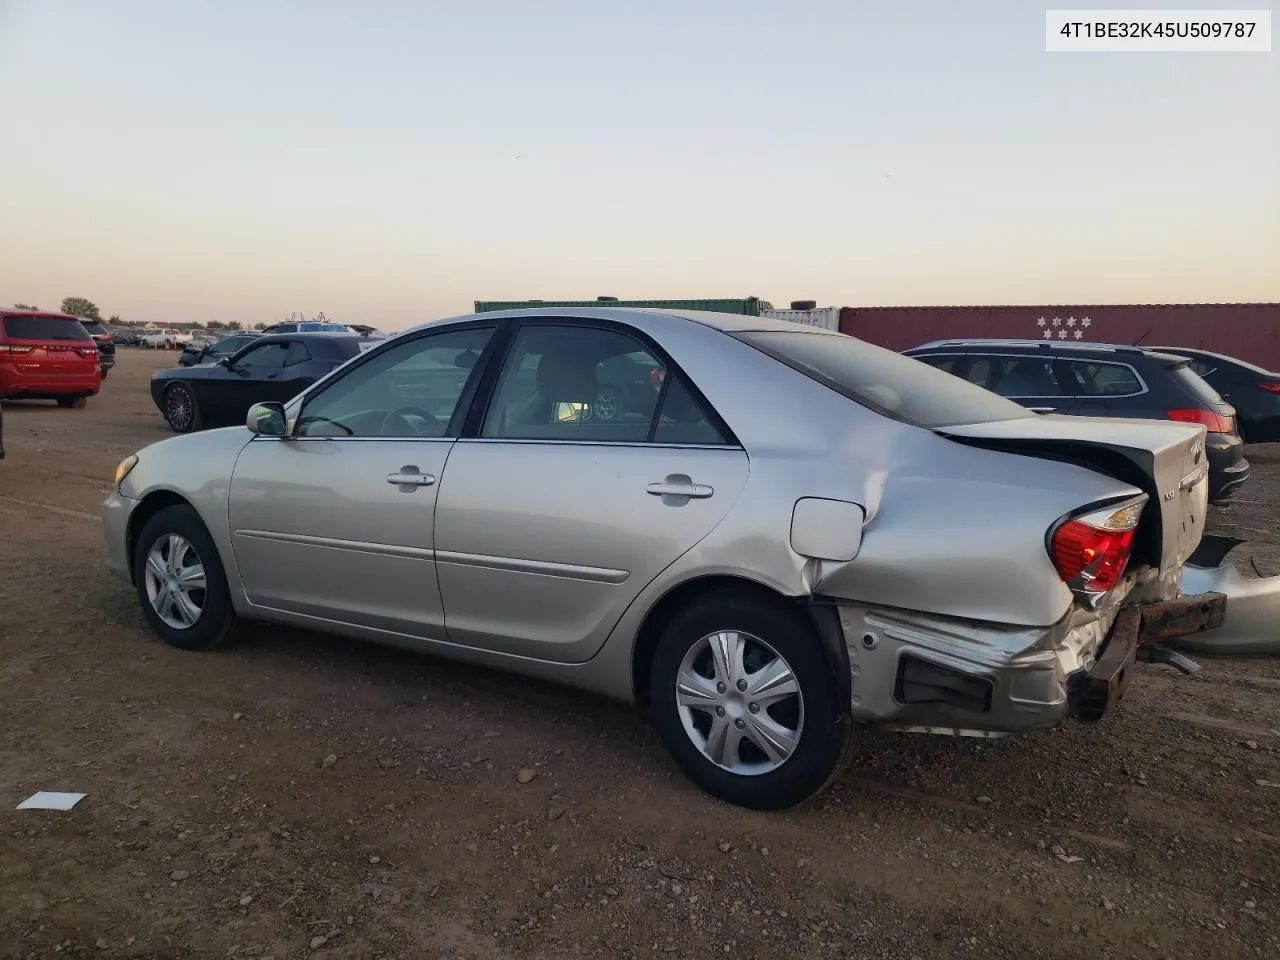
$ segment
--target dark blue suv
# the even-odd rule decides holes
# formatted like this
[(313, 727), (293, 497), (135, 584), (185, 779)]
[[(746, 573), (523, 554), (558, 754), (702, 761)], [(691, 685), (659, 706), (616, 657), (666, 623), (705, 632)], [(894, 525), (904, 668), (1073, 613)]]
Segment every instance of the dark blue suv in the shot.
[(903, 352), (907, 355), (973, 382), (1038, 412), (1086, 416), (1172, 420), (1205, 425), (1210, 474), (1210, 499), (1216, 503), (1225, 499), (1250, 477), (1250, 468), (1236, 423), (1236, 410), (1194, 371), (1188, 358), (1139, 347), (1091, 343), (1025, 340), (958, 339), (932, 342)]

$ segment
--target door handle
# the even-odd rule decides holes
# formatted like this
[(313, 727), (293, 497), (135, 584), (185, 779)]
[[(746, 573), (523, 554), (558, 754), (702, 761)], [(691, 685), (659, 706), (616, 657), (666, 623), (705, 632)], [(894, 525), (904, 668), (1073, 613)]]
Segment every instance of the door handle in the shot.
[(399, 472), (387, 475), (386, 479), (387, 483), (401, 487), (429, 486), (434, 484), (436, 480), (434, 475), (421, 473), (416, 466), (402, 466)]
[(664, 497), (668, 496), (701, 499), (712, 497), (714, 491), (712, 487), (708, 485), (695, 483), (689, 480), (675, 480), (670, 478), (666, 481), (647, 484), (647, 494)]

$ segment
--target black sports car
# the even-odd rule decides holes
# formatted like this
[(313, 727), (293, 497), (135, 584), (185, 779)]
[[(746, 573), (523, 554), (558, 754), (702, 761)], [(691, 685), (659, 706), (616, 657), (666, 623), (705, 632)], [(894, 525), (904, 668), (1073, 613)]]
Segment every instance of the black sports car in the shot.
[(243, 423), (252, 404), (263, 401), (286, 402), (338, 366), (360, 353), (362, 345), (372, 345), (372, 341), (355, 334), (293, 333), (259, 337), (233, 354), (213, 364), (178, 367), (157, 372), (151, 377), (152, 398), (175, 433), (185, 433), (202, 428)]

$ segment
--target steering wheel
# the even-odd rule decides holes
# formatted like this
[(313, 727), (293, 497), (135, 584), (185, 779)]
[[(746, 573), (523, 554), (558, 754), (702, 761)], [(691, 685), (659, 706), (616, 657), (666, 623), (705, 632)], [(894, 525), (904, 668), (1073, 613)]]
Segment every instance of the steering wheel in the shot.
[[(405, 406), (394, 409), (386, 415), (379, 429), (379, 434), (383, 436), (397, 436), (406, 433), (420, 436), (422, 435), (406, 417), (405, 414), (412, 414), (443, 433), (446, 425), (431, 413), (421, 408), (413, 406)], [(388, 429), (397, 419), (403, 426), (403, 431), (388, 435)]]

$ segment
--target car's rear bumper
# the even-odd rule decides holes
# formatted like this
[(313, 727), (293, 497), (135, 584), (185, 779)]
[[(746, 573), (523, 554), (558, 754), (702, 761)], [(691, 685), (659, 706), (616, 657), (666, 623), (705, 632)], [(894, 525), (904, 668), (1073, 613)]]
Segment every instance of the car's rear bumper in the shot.
[[(1223, 623), (1214, 629), (1170, 641), (1170, 646), (1197, 652), (1227, 654), (1280, 654), (1280, 576), (1264, 577), (1246, 577), (1226, 563), (1211, 567), (1201, 567), (1188, 563), (1182, 570), (1181, 585), (1184, 593), (1193, 595), (1212, 592), (1225, 595), (1227, 608)], [(1205, 540), (1219, 540), (1223, 538), (1206, 537)]]
[(132, 583), (128, 550), (128, 527), (130, 516), (140, 501), (122, 495), (114, 489), (103, 503), (102, 516), (108, 569), (126, 582)]
[[(852, 675), (851, 711), (855, 720), (902, 730), (984, 736), (1022, 733), (1055, 726), (1069, 718), (1098, 721), (1124, 696), (1140, 644), (1200, 628), (1207, 617), (1221, 623), (1221, 598), (1184, 597), (1169, 601), (1126, 605), (1099, 618), (1077, 610), (1050, 628), (1023, 628), (944, 619), (927, 615), (840, 605), (840, 619)], [(1205, 614), (1206, 603), (1215, 611)]]
[(61, 396), (93, 396), (99, 391), (101, 384), (101, 374), (97, 361), (87, 370), (74, 370), (70, 372), (51, 372), (43, 369), (23, 370), (7, 365), (0, 369), (0, 397), (7, 399), (42, 398)]
[(1209, 498), (1211, 502), (1219, 502), (1227, 498), (1249, 479), (1251, 472), (1251, 467), (1244, 455), (1244, 443), (1238, 436), (1222, 434), (1209, 434), (1206, 440), (1207, 458), (1210, 470), (1210, 483)]

